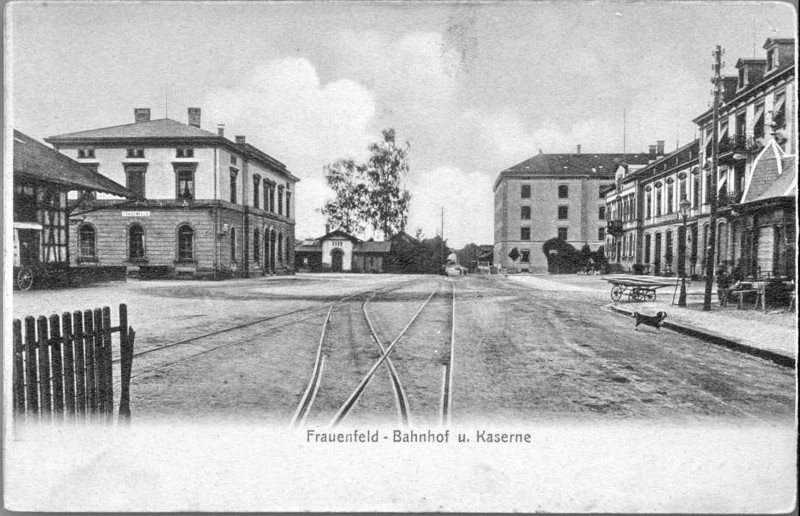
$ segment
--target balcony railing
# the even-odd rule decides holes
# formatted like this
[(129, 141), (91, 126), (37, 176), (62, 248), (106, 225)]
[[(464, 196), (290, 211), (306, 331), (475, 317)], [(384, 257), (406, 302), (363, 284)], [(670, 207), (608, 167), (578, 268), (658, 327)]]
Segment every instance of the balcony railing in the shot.
[(739, 203), (742, 199), (743, 191), (737, 191), (731, 192), (725, 191), (721, 191), (718, 195), (717, 204), (718, 208), (722, 208), (734, 205)]
[(734, 135), (727, 135), (721, 138), (719, 144), (719, 150), (720, 154), (735, 152), (743, 152), (750, 153), (760, 151), (761, 146), (753, 135), (738, 134)]

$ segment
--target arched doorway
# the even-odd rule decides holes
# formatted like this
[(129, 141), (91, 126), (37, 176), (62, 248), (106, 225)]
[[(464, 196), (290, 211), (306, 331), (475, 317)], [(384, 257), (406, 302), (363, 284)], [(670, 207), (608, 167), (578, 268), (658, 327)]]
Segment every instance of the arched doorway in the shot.
[(333, 272), (342, 272), (343, 268), (343, 260), (344, 252), (340, 249), (334, 249), (331, 251), (332, 269)]
[(661, 265), (661, 255), (662, 233), (656, 233), (655, 238), (654, 263), (654, 275), (660, 275), (661, 271), (660, 267)]

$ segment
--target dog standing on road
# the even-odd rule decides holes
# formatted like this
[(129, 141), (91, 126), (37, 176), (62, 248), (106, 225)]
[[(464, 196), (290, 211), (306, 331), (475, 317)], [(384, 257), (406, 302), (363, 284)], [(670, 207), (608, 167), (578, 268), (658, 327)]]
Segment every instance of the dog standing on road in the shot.
[(654, 316), (650, 316), (634, 312), (633, 315), (635, 319), (635, 330), (638, 330), (638, 326), (642, 324), (656, 328), (659, 334), (661, 331), (661, 327), (663, 324), (664, 319), (666, 319), (667, 315), (665, 312), (661, 311)]

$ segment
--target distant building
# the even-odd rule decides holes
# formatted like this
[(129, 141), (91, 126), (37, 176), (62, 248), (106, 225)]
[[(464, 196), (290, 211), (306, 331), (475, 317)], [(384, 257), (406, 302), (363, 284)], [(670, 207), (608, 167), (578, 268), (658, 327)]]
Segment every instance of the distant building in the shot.
[(99, 192), (120, 198), (132, 196), (131, 192), (119, 184), (95, 172), (91, 169), (59, 153), (19, 131), (13, 130), (13, 240), (14, 285), (18, 288), (26, 289), (43, 276), (67, 273), (70, 260), (70, 240), (69, 225), (71, 208), (68, 204), (68, 192), (75, 191), (95, 193)]
[[(543, 242), (556, 237), (566, 241), (578, 250), (587, 244), (594, 252), (604, 243), (606, 229), (604, 192), (613, 185), (616, 169), (622, 164), (629, 166), (642, 166), (648, 164), (648, 154), (608, 154), (580, 153), (580, 145), (576, 154), (539, 154), (500, 173), (494, 185), (494, 264), (510, 270), (539, 273), (548, 271), (548, 262), (542, 250)], [(513, 262), (508, 254), (516, 247), (520, 257)]]
[(349, 272), (380, 273), (384, 272), (384, 259), (391, 249), (392, 242), (363, 241), (340, 230), (335, 230), (315, 239), (303, 241), (295, 246), (295, 257), (298, 269), (313, 272)]
[(201, 110), (189, 107), (187, 124), (166, 118), (151, 121), (149, 108), (134, 109), (135, 123), (53, 136), (45, 140), (62, 152), (109, 178), (125, 184), (138, 199), (122, 207), (111, 205), (105, 196), (83, 195), (80, 210), (75, 211), (82, 221), (71, 229), (71, 245), (79, 266), (125, 265), (131, 274), (167, 274), (177, 276), (240, 276), (292, 271), (294, 267), (295, 187), (298, 179), (288, 171), (285, 165), (248, 143), (243, 136), (236, 136), (235, 142), (225, 137), (222, 127), (215, 134), (201, 128)]

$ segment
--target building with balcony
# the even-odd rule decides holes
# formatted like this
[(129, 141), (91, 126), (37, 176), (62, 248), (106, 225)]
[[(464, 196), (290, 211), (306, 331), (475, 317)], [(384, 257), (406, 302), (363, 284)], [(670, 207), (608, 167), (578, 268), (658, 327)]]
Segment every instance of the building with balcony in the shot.
[[(638, 171), (618, 166), (614, 185), (605, 196), (609, 221), (605, 246), (607, 259), (629, 271), (637, 264), (647, 273), (659, 275), (681, 274), (702, 277), (715, 272), (705, 270), (705, 256), (709, 252), (711, 203), (716, 203), (717, 212), (714, 268), (723, 263), (737, 270), (737, 274), (756, 278), (775, 276), (794, 277), (796, 242), (796, 125), (794, 39), (768, 39), (765, 45), (767, 59), (746, 58), (736, 61), (737, 75), (723, 78), (718, 133), (718, 173), (714, 190), (712, 159), (713, 112), (708, 110), (693, 120), (700, 128), (700, 139), (666, 155), (656, 146), (656, 158)], [(680, 206), (685, 198), (687, 206), (685, 228)]]
[[(566, 241), (579, 251), (586, 244), (594, 252), (605, 242), (606, 218), (605, 192), (613, 185), (616, 170), (621, 166), (633, 169), (648, 164), (648, 153), (632, 154), (603, 154), (581, 153), (578, 145), (577, 153), (571, 154), (539, 154), (501, 172), (494, 184), (494, 264), (513, 272), (543, 273), (548, 271), (548, 261), (541, 248), (546, 241), (556, 237)], [(520, 257), (514, 261), (508, 256), (515, 247)]]
[(136, 199), (121, 206), (102, 194), (84, 193), (74, 201), (73, 218), (79, 221), (71, 226), (70, 245), (78, 267), (125, 265), (131, 275), (166, 274), (177, 276), (201, 276), (224, 277), (294, 271), (295, 186), (298, 180), (283, 164), (247, 142), (244, 136), (236, 136), (235, 141), (227, 139), (221, 126), (216, 133), (202, 129), (200, 108), (188, 108), (188, 124), (165, 118), (151, 121), (149, 108), (134, 109), (135, 123), (52, 136), (44, 139), (59, 151), (101, 174), (124, 185), (135, 194)]
[[(737, 76), (726, 78), (718, 125), (718, 159), (717, 192), (707, 191), (706, 205), (700, 215), (706, 219), (702, 231), (707, 232), (707, 219), (710, 212), (710, 196), (715, 193), (718, 208), (717, 219), (716, 265), (722, 263), (742, 269), (741, 274), (754, 277), (776, 275), (794, 275), (794, 261), (783, 259), (789, 248), (793, 257), (795, 245), (794, 200), (797, 196), (787, 186), (796, 181), (797, 117), (795, 75), (795, 39), (769, 38), (764, 45), (766, 58), (741, 58), (736, 63)], [(700, 128), (700, 146), (703, 181), (710, 186), (713, 122), (712, 111), (708, 110), (693, 120)]]

